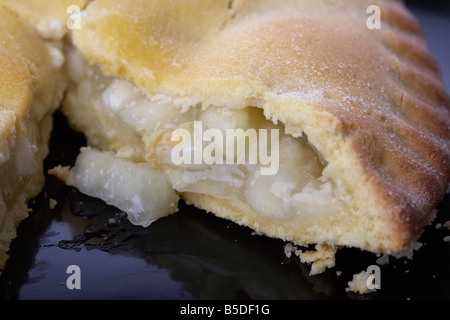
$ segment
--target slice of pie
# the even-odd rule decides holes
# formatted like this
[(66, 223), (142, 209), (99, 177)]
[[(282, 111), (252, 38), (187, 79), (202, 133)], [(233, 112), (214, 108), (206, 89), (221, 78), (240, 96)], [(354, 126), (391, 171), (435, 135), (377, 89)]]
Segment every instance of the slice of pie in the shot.
[[(332, 266), (335, 249), (345, 246), (392, 255), (408, 254), (413, 250), (423, 229), (435, 217), (435, 208), (446, 192), (450, 179), (450, 138), (449, 98), (444, 88), (438, 67), (428, 50), (418, 23), (400, 1), (375, 1), (380, 10), (381, 28), (370, 28), (368, 20), (374, 18), (368, 10), (374, 1), (248, 0), (144, 1), (98, 0), (90, 3), (82, 14), (81, 29), (74, 30), (66, 51), (71, 84), (62, 107), (72, 126), (87, 135), (89, 146), (81, 151), (74, 168), (56, 168), (51, 172), (82, 192), (99, 198), (127, 212), (131, 222), (145, 226), (159, 218), (177, 211), (178, 199), (252, 229), (258, 233), (306, 247), (315, 244), (319, 252), (303, 255), (306, 261), (317, 262), (314, 273), (323, 271), (323, 266)], [(231, 133), (230, 141), (247, 141), (245, 149), (225, 144)]]
[(28, 216), (29, 210), (27, 204), (28, 200), (39, 193), (44, 183), (43, 160), (48, 152), (48, 142), (52, 126), (52, 113), (59, 106), (66, 83), (63, 73), (62, 67), (64, 60), (63, 54), (56, 44), (43, 42), (36, 30), (21, 20), (17, 14), (5, 8), (4, 3), (0, 2), (0, 155), (0, 273), (4, 269), (11, 241), (16, 235), (16, 229), (21, 221)]

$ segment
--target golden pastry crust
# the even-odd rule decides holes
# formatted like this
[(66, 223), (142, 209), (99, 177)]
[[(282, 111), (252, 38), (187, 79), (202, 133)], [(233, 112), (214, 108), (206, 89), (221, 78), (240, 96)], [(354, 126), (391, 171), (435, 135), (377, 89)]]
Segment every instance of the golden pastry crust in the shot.
[[(11, 134), (11, 130), (19, 123), (28, 117), (33, 96), (40, 95), (47, 104), (54, 105), (60, 99), (62, 94), (57, 95), (51, 90), (44, 90), (52, 85), (45, 83), (48, 79), (54, 77), (55, 81), (62, 77), (55, 72), (53, 57), (49, 54), (49, 50), (44, 43), (31, 28), (26, 26), (15, 13), (10, 11), (0, 4), (1, 24), (0, 42), (3, 44), (0, 47), (0, 73), (2, 81), (0, 88), (0, 99), (1, 103), (0, 114), (0, 140), (7, 139)], [(60, 85), (54, 84), (55, 90)]]
[[(306, 134), (310, 142), (327, 161), (327, 174), (351, 195), (354, 212), (341, 214), (349, 222), (325, 221), (306, 230), (286, 225), (275, 225), (270, 221), (256, 225), (250, 220), (258, 214), (238, 200), (227, 201), (204, 195), (184, 194), (184, 198), (195, 205), (218, 215), (252, 227), (262, 233), (300, 244), (323, 243), (332, 246), (350, 245), (375, 252), (398, 253), (410, 250), (425, 226), (433, 219), (436, 206), (447, 190), (450, 180), (450, 133), (449, 100), (435, 61), (428, 51), (418, 23), (400, 1), (310, 1), (288, 0), (194, 1), (142, 1), (97, 0), (87, 7), (82, 29), (73, 32), (74, 44), (91, 63), (100, 65), (105, 73), (132, 81), (149, 95), (161, 93), (176, 98), (189, 98), (193, 105), (200, 103), (205, 107), (226, 106), (232, 108), (254, 106), (263, 109), (266, 118), (284, 124), (287, 132), (295, 136)], [(374, 4), (381, 8), (382, 28), (378, 31), (367, 28), (367, 7)]]
[(8, 257), (7, 253), (11, 241), (16, 235), (16, 230), (20, 222), (28, 216), (27, 200), (39, 193), (44, 183), (43, 167), (43, 160), (49, 150), (47, 146), (52, 126), (52, 113), (57, 107), (62, 97), (65, 84), (61, 71), (63, 58), (61, 53), (57, 54), (57, 49), (44, 43), (40, 38), (36, 31), (19, 19), (17, 15), (0, 4), (0, 52), (0, 77), (2, 84), (0, 88), (0, 273), (3, 268)]

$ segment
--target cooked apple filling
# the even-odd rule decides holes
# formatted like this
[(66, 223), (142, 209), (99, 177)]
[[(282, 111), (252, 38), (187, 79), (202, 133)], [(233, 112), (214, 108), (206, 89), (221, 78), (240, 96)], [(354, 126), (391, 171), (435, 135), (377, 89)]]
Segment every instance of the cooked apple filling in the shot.
[[(345, 195), (338, 194), (336, 183), (326, 176), (326, 162), (310, 144), (306, 136), (294, 137), (286, 133), (284, 127), (267, 120), (260, 109), (252, 106), (241, 109), (232, 109), (225, 106), (202, 108), (201, 103), (191, 104), (181, 98), (175, 99), (163, 95), (147, 96), (131, 82), (103, 75), (97, 66), (89, 66), (75, 50), (68, 53), (68, 68), (72, 83), (64, 105), (74, 126), (86, 133), (91, 148), (83, 149), (74, 167), (70, 170), (53, 170), (69, 184), (88, 194), (99, 198), (127, 212), (131, 222), (146, 226), (158, 218), (177, 211), (177, 194), (192, 193), (204, 194), (223, 199), (231, 198), (237, 199), (251, 206), (259, 215), (287, 221), (336, 212), (348, 211)], [(260, 153), (253, 145), (262, 140), (267, 142), (264, 161), (251, 161), (251, 152)], [(256, 134), (256, 140), (252, 141), (250, 135), (236, 135), (232, 137), (236, 144), (226, 145), (230, 130), (239, 131), (245, 133), (252, 128)], [(216, 138), (222, 133), (222, 141), (211, 148), (212, 138), (204, 140), (205, 134), (212, 128)], [(181, 129), (191, 137), (203, 137), (201, 143), (173, 135)], [(215, 161), (204, 161), (205, 150), (209, 151)], [(173, 161), (175, 156), (189, 161)], [(273, 170), (266, 174), (261, 174), (271, 166)], [(233, 161), (226, 157), (231, 152)], [(245, 148), (239, 146), (239, 142), (244, 143)], [(277, 134), (269, 136), (275, 130)]]

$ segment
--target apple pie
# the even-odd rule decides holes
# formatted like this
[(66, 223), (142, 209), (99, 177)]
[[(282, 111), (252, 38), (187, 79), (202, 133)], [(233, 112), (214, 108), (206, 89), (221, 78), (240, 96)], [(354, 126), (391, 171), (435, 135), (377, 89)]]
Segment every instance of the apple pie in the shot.
[(0, 273), (4, 269), (8, 256), (8, 252), (11, 241), (16, 237), (16, 230), (21, 221), (27, 217), (29, 211), (27, 202), (39, 193), (44, 184), (43, 161), (48, 152), (48, 142), (52, 126), (52, 115), (59, 105), (66, 85), (63, 68), (64, 58), (61, 49), (56, 43), (44, 42), (34, 28), (21, 20), (15, 12), (9, 10), (0, 2), (0, 107)]
[[(450, 180), (450, 136), (449, 97), (444, 87), (438, 66), (428, 49), (419, 24), (400, 1), (222, 0), (169, 1), (161, 0), (97, 0), (89, 3), (81, 16), (81, 27), (70, 32), (65, 48), (69, 86), (61, 107), (72, 127), (86, 134), (88, 142), (73, 167), (56, 167), (50, 172), (84, 193), (102, 199), (126, 212), (131, 222), (146, 227), (157, 219), (176, 212), (179, 199), (266, 236), (278, 238), (301, 248), (316, 245), (317, 252), (304, 252), (303, 260), (316, 264), (315, 274), (332, 265), (334, 254), (339, 247), (350, 247), (390, 255), (406, 255), (416, 248), (423, 229), (435, 217), (435, 208), (447, 191)], [(217, 140), (224, 144), (229, 132), (234, 132), (233, 141), (248, 141), (247, 148), (225, 147), (219, 151)], [(374, 5), (380, 9), (380, 28), (370, 28), (368, 7)], [(251, 147), (262, 139), (268, 148), (255, 162), (251, 162)], [(211, 161), (201, 157), (214, 149)], [(203, 137), (199, 143), (184, 137)], [(264, 132), (277, 132), (270, 139)], [(232, 153), (230, 159), (223, 151)]]

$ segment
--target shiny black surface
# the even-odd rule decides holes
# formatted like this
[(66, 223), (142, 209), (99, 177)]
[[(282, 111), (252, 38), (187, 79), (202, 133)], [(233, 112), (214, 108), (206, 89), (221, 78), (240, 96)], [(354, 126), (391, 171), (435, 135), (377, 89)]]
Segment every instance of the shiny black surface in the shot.
[[(305, 299), (311, 300), (342, 299), (450, 299), (450, 243), (443, 240), (450, 235), (450, 230), (436, 226), (450, 220), (450, 195), (446, 197), (439, 206), (436, 220), (426, 228), (421, 240), (424, 245), (414, 256), (413, 260), (391, 258), (389, 264), (381, 266), (381, 289), (372, 294), (362, 296), (346, 292), (345, 287), (353, 275), (376, 263), (376, 255), (355, 249), (342, 249), (337, 254), (336, 267), (316, 276), (309, 276), (309, 266), (301, 263), (297, 257), (286, 258), (281, 241), (253, 234), (249, 228), (241, 227), (181, 203), (179, 212), (157, 221), (146, 229), (131, 225), (120, 211), (64, 185), (52, 177), (48, 177), (45, 189), (32, 203), (33, 212), (21, 225), (10, 251), (11, 257), (0, 279), (0, 299), (235, 299), (274, 299), (278, 300)], [(413, 6), (413, 10), (422, 21), (432, 50), (441, 65), (448, 88), (449, 66), (449, 12), (439, 6), (439, 12), (420, 6)], [(64, 117), (58, 113), (55, 119), (55, 129), (52, 136), (51, 153), (46, 161), (47, 169), (59, 164), (66, 165), (73, 163), (79, 146), (86, 144), (82, 136), (68, 129)], [(68, 265), (78, 265), (81, 270), (81, 290), (69, 290), (66, 286)], [(52, 210), (49, 206), (49, 198), (57, 199), (57, 206)]]

